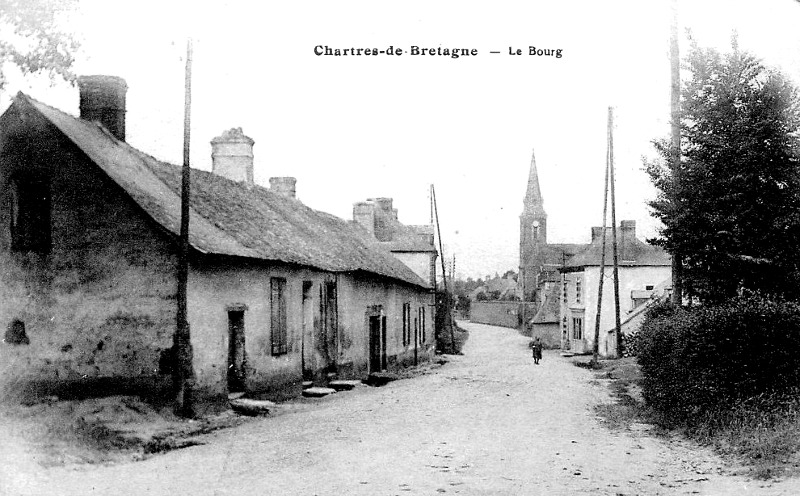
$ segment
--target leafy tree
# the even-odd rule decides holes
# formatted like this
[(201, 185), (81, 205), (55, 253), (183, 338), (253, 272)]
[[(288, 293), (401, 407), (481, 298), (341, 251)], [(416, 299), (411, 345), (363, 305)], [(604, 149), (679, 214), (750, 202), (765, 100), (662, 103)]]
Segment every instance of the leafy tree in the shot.
[(4, 89), (8, 82), (7, 77), (10, 66), (15, 66), (24, 74), (48, 74), (52, 79), (59, 77), (71, 83), (76, 78), (71, 69), (74, 60), (73, 55), (78, 48), (78, 42), (74, 36), (60, 28), (57, 21), (59, 13), (76, 5), (77, 0), (0, 0), (0, 92)]
[(686, 292), (708, 302), (723, 301), (745, 288), (797, 297), (799, 292), (797, 280), (800, 257), (800, 196), (798, 140), (800, 121), (796, 87), (779, 72), (767, 67), (755, 57), (740, 50), (734, 37), (731, 51), (726, 54), (692, 45), (685, 68), (692, 74), (682, 87), (681, 158), (680, 168), (677, 172), (669, 166), (669, 143), (665, 140), (654, 143), (661, 159), (644, 165), (658, 191), (657, 198), (649, 203), (655, 216), (665, 225), (656, 241), (670, 252), (680, 251), (684, 256), (684, 283)]

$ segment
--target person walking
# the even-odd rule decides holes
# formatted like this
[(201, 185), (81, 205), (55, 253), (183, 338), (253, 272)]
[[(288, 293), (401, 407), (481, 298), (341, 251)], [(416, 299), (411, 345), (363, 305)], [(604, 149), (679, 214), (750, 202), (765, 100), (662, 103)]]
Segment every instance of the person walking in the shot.
[(542, 357), (542, 345), (540, 337), (537, 336), (534, 340), (532, 346), (533, 359), (535, 364), (538, 364)]

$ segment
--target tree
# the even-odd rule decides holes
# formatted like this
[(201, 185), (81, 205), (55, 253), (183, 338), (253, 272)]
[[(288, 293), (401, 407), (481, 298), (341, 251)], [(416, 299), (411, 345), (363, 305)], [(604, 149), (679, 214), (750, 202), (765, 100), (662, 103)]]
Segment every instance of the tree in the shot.
[[(654, 142), (661, 159), (644, 164), (659, 194), (649, 204), (664, 226), (656, 242), (672, 253), (678, 252), (683, 254), (685, 292), (707, 302), (721, 301), (746, 288), (793, 297), (800, 295), (796, 281), (800, 264), (800, 196), (798, 131), (800, 127), (796, 87), (779, 72), (767, 67), (755, 57), (740, 50), (734, 37), (731, 51), (723, 55), (714, 50), (692, 45), (685, 68), (691, 75), (682, 88), (681, 142), (682, 155), (678, 171), (669, 163), (670, 149), (668, 140)], [(680, 182), (674, 181), (675, 175), (680, 175)]]
[(75, 81), (75, 76), (71, 70), (74, 60), (73, 54), (78, 50), (78, 42), (74, 36), (60, 28), (57, 21), (58, 14), (67, 8), (74, 7), (78, 0), (0, 0), (0, 57), (0, 92), (6, 87), (9, 66), (14, 66), (24, 74), (47, 74), (52, 78), (59, 77), (70, 82)]

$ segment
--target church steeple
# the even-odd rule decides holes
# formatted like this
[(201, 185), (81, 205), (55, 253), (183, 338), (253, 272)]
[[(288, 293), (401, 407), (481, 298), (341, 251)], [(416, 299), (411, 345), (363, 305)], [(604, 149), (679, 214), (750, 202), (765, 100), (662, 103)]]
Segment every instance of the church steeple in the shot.
[(535, 153), (532, 152), (532, 156), (531, 161), (527, 189), (524, 201), (524, 208), (523, 215), (533, 216), (537, 214), (545, 215), (544, 210), (542, 197), (539, 184), (537, 167), (536, 166)]
[(537, 167), (536, 166), (535, 154), (532, 153), (527, 189), (524, 201), (524, 206), (523, 211), (520, 217), (521, 221), (521, 242), (528, 244), (546, 244), (546, 227), (547, 215), (544, 209), (543, 200), (539, 184)]

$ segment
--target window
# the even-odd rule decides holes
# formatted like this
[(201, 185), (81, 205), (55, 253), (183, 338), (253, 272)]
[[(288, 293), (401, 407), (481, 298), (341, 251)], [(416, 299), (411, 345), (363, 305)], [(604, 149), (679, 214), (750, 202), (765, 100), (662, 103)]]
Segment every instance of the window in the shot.
[(422, 343), (426, 343), (426, 311), (425, 307), (421, 307), (420, 310), (421, 333), (422, 339)]
[(576, 278), (575, 283), (575, 302), (580, 305), (582, 298), (582, 283), (581, 278)]
[(578, 340), (583, 339), (583, 317), (573, 317), (572, 321), (573, 325), (573, 339)]
[(287, 329), (286, 306), (285, 294), (286, 280), (283, 278), (271, 278), (271, 294), (270, 298), (271, 318), (271, 337), (272, 341), (271, 346), (273, 356), (279, 355), (287, 353)]
[(11, 181), (10, 187), (11, 197), (11, 215), (10, 224), (12, 249), (18, 251), (30, 251), (44, 253), (49, 252), (51, 241), (51, 233), (50, 218), (51, 204), (49, 184), (46, 180), (27, 178), (16, 178)]
[(402, 307), (402, 311), (403, 325), (402, 329), (403, 333), (402, 336), (402, 340), (403, 346), (409, 346), (411, 339), (411, 312), (410, 303), (404, 303)]
[(8, 326), (7, 330), (4, 337), (4, 341), (9, 344), (20, 345), (29, 345), (30, 341), (26, 334), (24, 322), (18, 319), (14, 319)]

